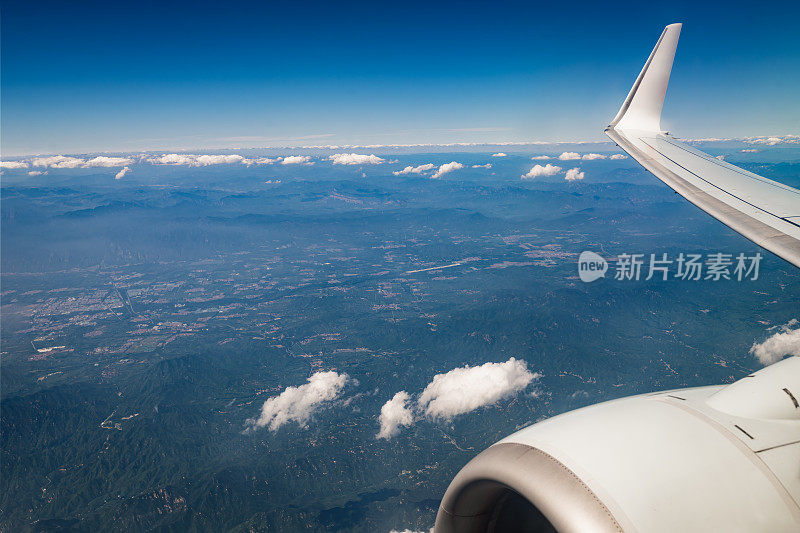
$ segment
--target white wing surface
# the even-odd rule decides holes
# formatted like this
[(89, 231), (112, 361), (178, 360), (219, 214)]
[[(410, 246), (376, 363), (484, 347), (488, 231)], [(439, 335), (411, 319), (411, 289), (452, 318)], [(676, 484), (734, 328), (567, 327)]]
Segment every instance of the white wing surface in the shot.
[(666, 27), (619, 112), (606, 130), (606, 134), (650, 172), (695, 205), (752, 241), (800, 268), (800, 191), (717, 159), (678, 141), (660, 128), (661, 112), (682, 24), (673, 24)]

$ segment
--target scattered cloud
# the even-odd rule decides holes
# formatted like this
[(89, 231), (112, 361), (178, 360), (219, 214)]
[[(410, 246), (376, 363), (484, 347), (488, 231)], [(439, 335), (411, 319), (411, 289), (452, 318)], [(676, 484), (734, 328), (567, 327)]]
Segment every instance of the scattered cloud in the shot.
[(270, 430), (275, 431), (285, 424), (296, 421), (300, 426), (306, 426), (309, 419), (315, 412), (339, 397), (344, 387), (351, 378), (346, 374), (333, 371), (321, 371), (315, 373), (307, 379), (308, 383), (298, 386), (287, 387), (280, 395), (270, 398), (264, 402), (259, 418), (247, 420), (248, 431), (268, 426)]
[(367, 155), (352, 153), (348, 154), (344, 152), (339, 154), (335, 154), (329, 157), (333, 164), (348, 165), (377, 164), (385, 163), (385, 159), (379, 157), (374, 155)]
[(585, 176), (585, 172), (579, 171), (581, 170), (577, 167), (569, 169), (566, 173), (565, 180), (572, 181), (583, 180)]
[(558, 156), (558, 160), (559, 159), (563, 161), (572, 160), (576, 160), (581, 159), (581, 155), (579, 153), (573, 152), (563, 152), (562, 154)]
[(475, 367), (465, 366), (435, 376), (422, 392), (417, 401), (418, 406), (428, 418), (449, 420), (458, 415), (470, 412), (481, 407), (490, 405), (521, 391), (541, 375), (529, 371), (525, 362), (512, 358), (502, 363), (487, 363)]
[(84, 165), (86, 167), (115, 167), (128, 165), (134, 163), (133, 159), (126, 157), (116, 157), (98, 156), (87, 161)]
[(281, 164), (285, 165), (296, 164), (314, 164), (310, 162), (310, 156), (302, 156), (296, 155), (294, 156), (289, 156), (282, 158)]
[(34, 158), (31, 162), (31, 166), (39, 166), (51, 168), (77, 168), (85, 165), (85, 160), (80, 158), (58, 155), (57, 156), (53, 156)]
[(29, 171), (27, 174), (30, 176), (38, 176), (44, 174), (46, 174), (46, 172), (38, 171)]
[(623, 160), (628, 158), (628, 156), (621, 154), (614, 154), (610, 156), (611, 161), (612, 160)]
[(173, 153), (171, 154), (166, 154), (156, 157), (148, 158), (147, 161), (153, 164), (166, 165), (206, 166), (224, 164), (251, 164), (252, 161), (237, 154), (212, 155), (208, 154), (199, 155), (193, 154), (179, 154)]
[(275, 163), (279, 161), (281, 159), (277, 158), (273, 158), (263, 157), (252, 160), (253, 164), (262, 165), (270, 165)]
[(549, 163), (544, 166), (537, 164), (532, 167), (529, 172), (521, 176), (523, 180), (524, 179), (534, 179), (541, 176), (552, 176), (556, 174), (562, 170), (562, 168), (558, 166)]
[(407, 406), (411, 396), (405, 391), (400, 391), (394, 395), (392, 399), (388, 401), (382, 406), (379, 418), (380, 430), (376, 436), (379, 439), (383, 438), (388, 440), (398, 434), (400, 430), (400, 426), (410, 426), (413, 422), (413, 410)]
[(530, 159), (535, 160), (547, 160), (551, 159), (551, 157), (546, 155), (541, 155), (537, 156), (534, 156)]
[(115, 177), (116, 181), (122, 178), (130, 171), (130, 167), (126, 166), (116, 173)]
[(743, 149), (739, 151), (743, 153), (756, 153), (760, 151), (757, 149)]
[(436, 179), (440, 177), (445, 174), (449, 173), (456, 170), (462, 169), (465, 166), (462, 164), (454, 161), (439, 166), (438, 170), (430, 178)]
[(779, 361), (785, 356), (800, 356), (800, 326), (800, 321), (793, 319), (786, 324), (779, 327), (779, 331), (774, 334), (761, 343), (754, 343), (750, 350), (750, 354), (755, 356), (764, 366), (769, 365)]
[(414, 167), (415, 166), (407, 166), (402, 170), (393, 172), (394, 175), (413, 174), (421, 174), (426, 171), (434, 169), (435, 165), (431, 163), (425, 164)]
[(796, 144), (800, 143), (800, 135), (782, 135), (751, 137), (743, 138), (744, 142), (751, 144), (760, 144), (770, 146), (774, 146), (780, 144)]
[(28, 164), (23, 161), (2, 161), (0, 164), (0, 168), (5, 169), (21, 169), (28, 168)]
[(507, 154), (502, 152), (500, 152), (492, 155), (492, 157), (507, 157)]
[(594, 153), (587, 153), (589, 154), (585, 154), (580, 158), (583, 160), (594, 160), (607, 159), (607, 156), (602, 154)]
[(483, 168), (490, 169), (492, 168), (492, 164), (488, 163), (487, 164), (479, 165), (480, 164), (472, 165), (472, 168)]

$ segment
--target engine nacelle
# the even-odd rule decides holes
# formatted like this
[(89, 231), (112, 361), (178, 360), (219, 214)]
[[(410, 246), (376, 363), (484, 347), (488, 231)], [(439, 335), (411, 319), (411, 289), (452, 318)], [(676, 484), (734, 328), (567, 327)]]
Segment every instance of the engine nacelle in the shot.
[(662, 392), (621, 399), (579, 409), (527, 427), (483, 451), (455, 476), (444, 496), (436, 520), (435, 533), (542, 531), (576, 532), (609, 531), (771, 531), (800, 531), (800, 357), (790, 357), (732, 384)]

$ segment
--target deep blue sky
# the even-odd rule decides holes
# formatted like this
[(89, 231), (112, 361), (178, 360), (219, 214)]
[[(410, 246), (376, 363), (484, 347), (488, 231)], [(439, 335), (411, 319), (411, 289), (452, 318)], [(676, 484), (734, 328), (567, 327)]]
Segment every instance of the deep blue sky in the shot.
[(684, 22), (664, 120), (675, 134), (687, 137), (761, 135), (800, 132), (800, 2), (763, 3), (640, 2), (427, 2), (279, 2), (166, 5), (162, 2), (4, 2), (2, 6), (2, 147), (4, 155), (119, 150), (285, 145), (422, 143), (603, 139), (602, 128), (612, 118), (665, 24)]

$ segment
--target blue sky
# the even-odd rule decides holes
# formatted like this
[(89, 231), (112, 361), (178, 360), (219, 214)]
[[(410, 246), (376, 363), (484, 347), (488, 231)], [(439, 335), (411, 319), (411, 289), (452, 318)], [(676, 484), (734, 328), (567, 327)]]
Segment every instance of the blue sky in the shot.
[(160, 149), (304, 145), (589, 140), (603, 140), (602, 129), (615, 113), (665, 24), (684, 22), (664, 118), (665, 126), (684, 137), (767, 135), (800, 132), (800, 41), (797, 37), (800, 6), (797, 2), (761, 3), (641, 2), (473, 2), (319, 3), (281, 2), (166, 5), (161, 2), (9, 2), (4, 2), (2, 14), (2, 148), (5, 155)]

